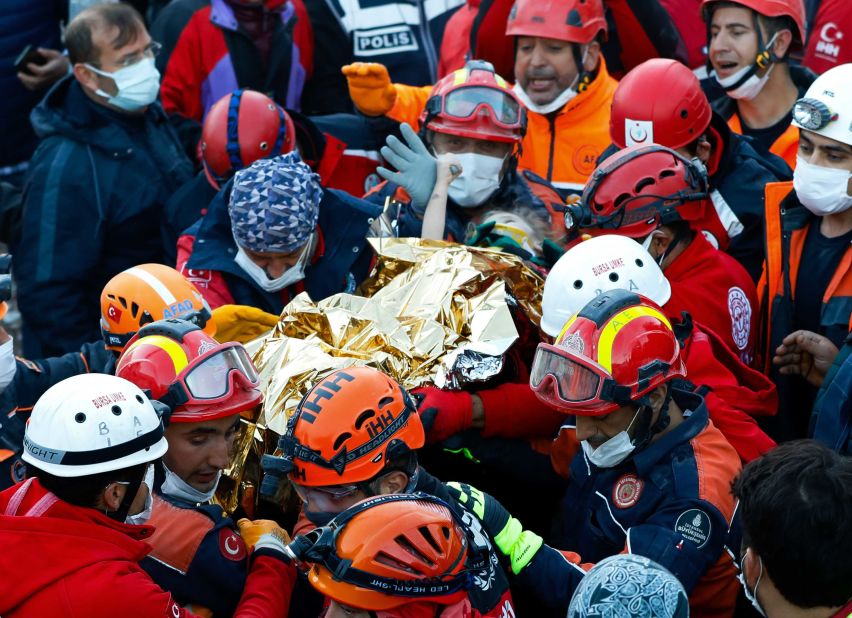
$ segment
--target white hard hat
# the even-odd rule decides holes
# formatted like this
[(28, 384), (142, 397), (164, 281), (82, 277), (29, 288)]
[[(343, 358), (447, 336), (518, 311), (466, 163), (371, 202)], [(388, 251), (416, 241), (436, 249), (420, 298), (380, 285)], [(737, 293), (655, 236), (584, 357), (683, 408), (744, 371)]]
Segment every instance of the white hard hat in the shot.
[(168, 447), (162, 422), (151, 402), (139, 388), (125, 379), (106, 374), (82, 374), (65, 379), (48, 389), (36, 402), (26, 428), (22, 459), (33, 466), (57, 477), (75, 477), (91, 475), (113, 470), (119, 470), (158, 459), (166, 452)]
[(808, 89), (804, 97), (796, 102), (793, 109), (793, 125), (848, 145), (852, 145), (852, 64), (848, 63), (834, 67), (817, 77)]
[(546, 278), (543, 295), (541, 327), (544, 332), (553, 337), (558, 336), (566, 322), (596, 296), (608, 290), (619, 288), (639, 293), (661, 306), (667, 302), (671, 295), (671, 287), (659, 266), (648, 252), (634, 239), (618, 235), (603, 235), (581, 242), (570, 249), (557, 261)]

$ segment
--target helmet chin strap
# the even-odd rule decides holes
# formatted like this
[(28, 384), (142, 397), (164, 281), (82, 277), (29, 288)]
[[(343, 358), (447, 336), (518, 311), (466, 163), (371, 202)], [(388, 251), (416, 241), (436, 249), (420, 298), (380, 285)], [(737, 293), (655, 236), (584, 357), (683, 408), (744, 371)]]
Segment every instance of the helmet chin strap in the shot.
[(123, 498), (117, 510), (113, 511), (104, 511), (109, 518), (122, 523), (125, 521), (133, 502), (144, 479), (146, 468), (143, 467), (137, 480), (130, 482), (125, 486), (127, 489)]
[(653, 408), (650, 399), (647, 394), (636, 401), (641, 407), (641, 413), (639, 419), (639, 424), (633, 442), (637, 452), (648, 445), (655, 435), (659, 434), (667, 428), (671, 420), (668, 412), (672, 396), (671, 388), (667, 386), (666, 394), (660, 409), (659, 417), (651, 426), (651, 420), (653, 416)]

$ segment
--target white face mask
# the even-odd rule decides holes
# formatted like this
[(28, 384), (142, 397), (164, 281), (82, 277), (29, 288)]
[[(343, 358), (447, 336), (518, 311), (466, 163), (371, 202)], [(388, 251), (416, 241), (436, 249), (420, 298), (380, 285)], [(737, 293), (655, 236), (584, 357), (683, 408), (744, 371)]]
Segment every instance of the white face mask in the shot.
[[(517, 83), (513, 86), (513, 90), (528, 110), (537, 113), (545, 115), (551, 113), (560, 109), (577, 96), (578, 92), (576, 88), (580, 78), (580, 73), (578, 73), (571, 86), (567, 88), (552, 101), (549, 103), (540, 105), (533, 102), (521, 86)], [(583, 52), (581, 65), (585, 64), (588, 51), (588, 46)]]
[[(757, 73), (762, 70), (755, 62), (739, 70), (733, 74), (725, 78), (721, 78), (713, 72), (715, 79), (725, 90), (727, 95), (735, 99), (750, 100), (755, 98), (761, 91), (768, 79), (775, 65), (773, 62), (761, 77)], [(775, 34), (765, 46), (765, 49), (770, 49), (775, 39)]]
[(133, 525), (143, 525), (147, 523), (151, 516), (153, 504), (154, 466), (149, 464), (143, 482), (148, 487), (148, 492), (144, 508), (140, 513), (133, 515), (128, 515), (125, 519), (125, 523)]
[(758, 589), (763, 573), (762, 559), (758, 557), (760, 565), (760, 572), (754, 587), (754, 592), (750, 591), (746, 582), (744, 568), (745, 561), (744, 559), (739, 573), (737, 577), (743, 588), (745, 596), (750, 602), (756, 611), (762, 616), (767, 616), (757, 597)]
[(279, 291), (305, 278), (305, 270), (307, 263), (307, 258), (313, 243), (313, 237), (311, 235), (296, 264), (283, 272), (280, 276), (274, 279), (270, 278), (264, 269), (258, 265), (244, 252), (243, 248), (237, 245), (238, 251), (234, 260), (264, 291), (269, 292)]
[(600, 468), (611, 468), (616, 466), (622, 462), (635, 450), (635, 446), (632, 441), (629, 434), (629, 430), (642, 408), (641, 407), (636, 411), (627, 428), (605, 442), (597, 448), (592, 447), (586, 440), (581, 441), (581, 445), (586, 456), (592, 464)]
[(16, 374), (17, 366), (13, 348), (13, 341), (11, 338), (5, 343), (0, 346), (0, 393), (2, 393), (13, 380)]
[(449, 185), (448, 196), (459, 206), (467, 208), (480, 206), (485, 203), (497, 189), (500, 183), (500, 176), (505, 159), (474, 153), (451, 155), (458, 160), (462, 167), (462, 173)]
[(178, 476), (171, 471), (163, 464), (165, 475), (165, 479), (159, 491), (164, 495), (193, 504), (206, 503), (212, 499), (215, 493), (219, 478), (221, 477), (222, 471), (220, 470), (217, 474), (216, 480), (211, 489), (206, 492), (201, 492), (185, 482)]
[(847, 192), (848, 183), (852, 172), (845, 170), (825, 167), (812, 164), (798, 156), (793, 181), (795, 191), (800, 202), (815, 215), (822, 216), (842, 212), (852, 207), (852, 197)]
[(153, 58), (144, 58), (138, 62), (112, 73), (100, 70), (88, 64), (84, 65), (97, 74), (113, 79), (118, 90), (117, 95), (111, 95), (100, 89), (96, 90), (96, 94), (107, 99), (109, 103), (123, 110), (132, 112), (137, 111), (151, 104), (156, 100), (160, 86), (160, 74), (156, 67)]

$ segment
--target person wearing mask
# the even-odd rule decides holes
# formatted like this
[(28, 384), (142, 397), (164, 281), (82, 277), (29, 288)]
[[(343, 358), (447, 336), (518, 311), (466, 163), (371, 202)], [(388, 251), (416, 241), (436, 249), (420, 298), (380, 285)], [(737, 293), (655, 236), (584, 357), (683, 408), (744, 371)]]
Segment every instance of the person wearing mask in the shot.
[(330, 523), (339, 513), (365, 499), (384, 495), (423, 492), (448, 503), (456, 516), (475, 531), (477, 553), (486, 552), (492, 557), (483, 562), (466, 561), (475, 584), (467, 593), (475, 615), (498, 617), (515, 614), (505, 574), (498, 564), (491, 540), (484, 534), (477, 518), (453, 501), (446, 486), (418, 464), (417, 450), (424, 446), (424, 431), (414, 400), (396, 381), (378, 370), (368, 367), (351, 367), (333, 372), (318, 382), (304, 397), (289, 420), (286, 433), (279, 441), (280, 456), (264, 456), (262, 464), (267, 473), (260, 491), (274, 498), (278, 484), (285, 476), (303, 502), (302, 516), (293, 533), (299, 534)]
[(513, 588), (530, 590), (557, 612), (565, 612), (591, 564), (621, 553), (637, 554), (658, 563), (678, 579), (688, 595), (693, 616), (731, 616), (738, 590), (735, 564), (725, 546), (736, 506), (729, 486), (741, 469), (738, 455), (709, 420), (703, 398), (678, 386), (687, 376), (675, 334), (658, 306), (638, 295), (622, 290), (609, 290), (591, 301), (568, 323), (553, 345), (540, 343), (530, 376), (530, 385), (547, 404), (576, 418), (576, 436), (582, 448), (571, 460), (569, 482), (552, 537), (561, 552), (543, 543), (542, 537), (524, 527), (497, 500), (468, 485), (451, 485), (457, 500), (475, 513), (511, 564)]
[(811, 331), (828, 338), (836, 347), (840, 346), (852, 327), (852, 181), (852, 90), (848, 86), (852, 77), (852, 63), (832, 68), (819, 77), (795, 105), (793, 125), (799, 130), (798, 161), (792, 182), (768, 184), (766, 188), (766, 258), (763, 275), (758, 286), (762, 328), (759, 347), (764, 370), (778, 384), (782, 407), (777, 417), (768, 422), (765, 429), (778, 441), (807, 436), (809, 412), (813, 407), (816, 389), (798, 376), (782, 375), (770, 361), (785, 337), (797, 330)]
[(649, 145), (623, 149), (603, 162), (596, 170), (579, 203), (567, 206), (566, 223), (591, 235), (618, 234), (631, 237), (642, 244), (661, 267), (672, 287), (671, 297), (667, 304), (667, 311), (674, 316), (685, 310), (699, 323), (714, 331), (747, 366), (753, 362), (757, 332), (757, 298), (754, 284), (745, 269), (732, 257), (716, 248), (711, 242), (726, 236), (719, 218), (711, 204), (705, 169), (700, 165), (663, 146)]
[[(315, 530), (306, 537), (298, 537), (288, 546), (297, 558), (311, 562), (308, 577), (313, 588), (331, 601), (323, 618), (368, 618), (379, 615), (383, 618), (477, 618), (483, 615), (471, 606), (469, 593), (472, 583), (465, 566), (473, 562), (485, 563), (490, 559), (488, 553), (481, 550), (473, 530), (457, 515), (448, 503), (424, 493), (380, 495), (360, 502), (337, 515), (327, 526)], [(504, 616), (514, 615), (511, 604), (506, 604)]]
[(219, 343), (190, 322), (171, 319), (144, 325), (128, 344), (118, 361), (116, 375), (133, 383), (170, 408), (165, 434), (169, 449), (155, 466), (152, 487), (154, 494), (150, 523), (158, 529), (148, 540), (153, 549), (140, 563), (159, 586), (170, 592), (181, 606), (205, 607), (215, 616), (232, 616), (236, 609), (245, 584), (248, 571), (248, 551), (235, 523), (219, 505), (212, 502), (222, 471), (229, 467), (234, 442), (241, 431), (241, 413), (252, 413), (262, 400), (257, 374), (245, 349), (238, 343)]
[[(514, 92), (528, 112), (528, 126), (522, 140), (518, 163), (519, 169), (532, 172), (553, 184), (563, 197), (581, 192), (600, 155), (610, 142), (608, 131), (609, 110), (617, 83), (608, 73), (600, 47), (608, 32), (602, 0), (518, 0), (509, 15), (505, 33), (514, 39)], [(395, 120), (412, 124), (426, 106), (431, 95), (429, 88), (415, 88), (392, 82), (385, 67), (374, 63), (356, 63), (343, 68), (348, 81), (350, 95), (358, 110), (369, 116), (386, 115)]]
[[(153, 466), (168, 448), (159, 411), (138, 387), (119, 377), (100, 374), (74, 376), (53, 386), (38, 401), (26, 429), (24, 457), (32, 476), (0, 494), (0, 535), (4, 540), (4, 550), (0, 555), (0, 566), (4, 573), (23, 573), (22, 577), (6, 577), (0, 585), (0, 613), (11, 618), (38, 618), (55, 615), (105, 617), (122, 611), (143, 618), (187, 618), (197, 615), (179, 605), (171, 594), (158, 587), (138, 563), (152, 550), (147, 541), (156, 531), (148, 522), (153, 502), (151, 492)], [(286, 616), (296, 573), (285, 552), (287, 537), (281, 528), (272, 528), (254, 544), (248, 578), (234, 617)], [(33, 551), (33, 546), (50, 547), (50, 552)]]
[(768, 618), (847, 618), (852, 612), (852, 563), (848, 558), (852, 549), (852, 539), (846, 530), (846, 524), (852, 516), (852, 459), (840, 455), (813, 440), (799, 440), (784, 444), (745, 467), (732, 486), (732, 492), (738, 500), (742, 531), (742, 543), (739, 549), (741, 583), (747, 598), (759, 614)]
[(483, 213), (490, 210), (505, 210), (518, 206), (527, 206), (546, 218), (554, 232), (564, 230), (561, 220), (561, 197), (550, 184), (531, 173), (517, 170), (521, 143), (527, 127), (527, 116), (520, 101), (507, 82), (494, 72), (490, 63), (470, 60), (464, 68), (449, 75), (437, 83), (421, 116), (419, 135), (406, 123), (400, 128), (404, 142), (391, 135), (381, 153), (396, 172), (380, 166), (377, 171), (387, 181), (366, 196), (369, 200), (384, 203), (388, 197), (401, 204), (398, 225), (400, 236), (422, 236), (424, 212), (438, 186), (438, 159), (452, 159), (459, 172), (446, 187), (446, 203), (443, 226), (438, 227), (437, 236), (463, 242), (469, 222), (479, 223)]
[[(10, 381), (0, 394), (0, 460), (0, 491), (24, 479), (26, 475), (26, 467), (21, 457), (25, 424), (37, 400), (51, 386), (71, 376), (88, 373), (113, 374), (118, 356), (139, 328), (149, 322), (176, 317), (191, 321), (212, 335), (216, 333), (216, 324), (209, 309), (198, 290), (177, 271), (161, 264), (143, 264), (123, 271), (108, 281), (101, 293), (101, 339), (81, 345), (78, 351), (44, 359), (14, 358), (9, 341), (0, 353), (7, 352), (6, 361), (12, 363), (6, 375)], [(0, 337), (5, 332), (0, 326)]]
[(69, 25), (64, 36), (74, 74), (59, 82), (32, 113), (33, 125), (42, 142), (31, 161), (26, 188), (20, 240), (14, 248), (19, 307), (24, 321), (24, 354), (33, 359), (68, 353), (97, 338), (97, 298), (105, 283), (118, 272), (141, 263), (159, 261), (162, 257), (159, 228), (163, 206), (172, 193), (193, 177), (192, 163), (183, 155), (179, 141), (157, 101), (160, 77), (153, 63), (159, 45), (149, 37), (141, 17), (127, 4), (97, 5), (80, 13)]
[(698, 158), (707, 168), (711, 202), (724, 228), (723, 237), (718, 244), (728, 247), (726, 251), (744, 266), (755, 282), (759, 279), (764, 256), (763, 239), (763, 190), (768, 182), (785, 181), (791, 179), (791, 171), (783, 160), (770, 153), (759, 154), (748, 139), (732, 131), (717, 113), (713, 112), (695, 74), (679, 62), (660, 58), (646, 61), (629, 72), (619, 83), (613, 99), (610, 122), (610, 137), (617, 148), (655, 143), (672, 149), (689, 159)]
[(339, 292), (352, 292), (369, 271), (372, 253), (366, 240), (370, 225), (382, 210), (380, 206), (333, 189), (322, 190), (318, 177), (295, 151), (270, 159), (260, 159), (236, 173), (232, 181), (225, 185), (211, 204), (206, 215), (183, 233), (178, 243), (178, 269), (198, 287), (213, 309), (225, 304), (247, 305), (277, 315), (292, 298), (305, 290), (315, 302)]
[(806, 91), (816, 75), (808, 69), (790, 63), (790, 53), (801, 50), (805, 39), (805, 9), (803, 0), (702, 0), (701, 9), (707, 29), (708, 70), (712, 69), (711, 77), (705, 80), (705, 87), (714, 109), (728, 124), (733, 131), (751, 137), (758, 152), (776, 154), (785, 160), (791, 168), (795, 168), (798, 132), (790, 124), (793, 105)]

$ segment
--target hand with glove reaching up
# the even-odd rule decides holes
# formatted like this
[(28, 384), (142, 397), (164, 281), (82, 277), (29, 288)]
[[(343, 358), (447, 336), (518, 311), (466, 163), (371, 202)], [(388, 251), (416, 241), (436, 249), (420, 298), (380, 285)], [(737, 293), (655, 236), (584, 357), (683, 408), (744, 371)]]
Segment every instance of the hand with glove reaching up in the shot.
[(389, 112), (393, 107), (397, 98), (396, 90), (390, 79), (387, 68), (379, 63), (356, 62), (342, 67), (341, 71), (346, 78), (350, 96), (357, 110), (366, 116), (381, 116)]
[(385, 160), (399, 171), (393, 172), (381, 166), (375, 171), (384, 179), (399, 185), (405, 189), (411, 198), (412, 205), (419, 213), (423, 212), (430, 198), (437, 179), (437, 159), (428, 150), (418, 135), (406, 122), (399, 126), (405, 144), (393, 135), (387, 137), (386, 145), (381, 148), (381, 154)]

